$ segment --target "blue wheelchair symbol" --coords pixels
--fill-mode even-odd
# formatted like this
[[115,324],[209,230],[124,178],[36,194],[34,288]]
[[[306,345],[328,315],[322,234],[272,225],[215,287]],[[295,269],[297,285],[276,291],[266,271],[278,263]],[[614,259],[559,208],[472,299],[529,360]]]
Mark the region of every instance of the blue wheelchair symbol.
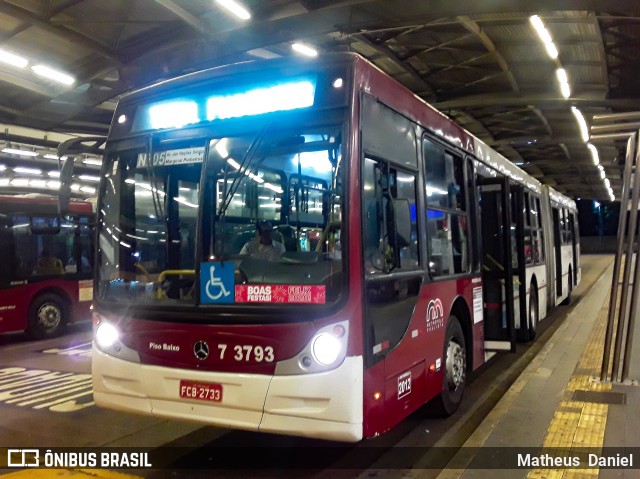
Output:
[[234,303],[234,262],[229,262],[221,263],[217,262],[201,263],[200,276],[200,298],[201,304]]

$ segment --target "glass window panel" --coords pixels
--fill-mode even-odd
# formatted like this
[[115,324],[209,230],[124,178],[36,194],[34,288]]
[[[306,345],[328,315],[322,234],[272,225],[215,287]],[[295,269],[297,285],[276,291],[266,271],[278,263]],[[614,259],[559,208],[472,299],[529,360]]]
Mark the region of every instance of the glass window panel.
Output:
[[426,167],[426,195],[428,204],[437,207],[465,210],[464,183],[463,162],[461,158],[453,156],[442,147],[426,139],[423,141],[423,151]]
[[427,209],[427,230],[429,241],[429,270],[433,276],[449,275],[468,271],[469,261],[469,242],[466,216],[447,213],[437,210]]

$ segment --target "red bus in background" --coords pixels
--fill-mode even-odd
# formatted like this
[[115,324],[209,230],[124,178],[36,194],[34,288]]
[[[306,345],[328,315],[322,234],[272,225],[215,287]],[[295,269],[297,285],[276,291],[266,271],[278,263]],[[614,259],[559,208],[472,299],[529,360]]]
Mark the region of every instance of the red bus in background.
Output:
[[44,197],[0,196],[0,249],[3,253],[3,259],[0,263],[0,333],[25,330],[32,338],[39,339],[60,335],[70,321],[91,319],[90,307],[92,299],[93,226],[95,216],[92,203],[87,201],[71,201],[66,216],[58,216],[57,199]]
[[468,372],[482,365],[490,352],[515,349],[515,341],[534,339],[538,323],[554,305],[567,301],[580,276],[575,202],[543,185],[362,58],[353,54],[336,54],[312,60],[288,58],[216,68],[158,84],[126,96],[119,102],[106,145],[98,207],[94,349],[92,367],[95,404],[129,412],[198,421],[219,426],[353,442],[384,433],[427,402],[451,415],[461,403]]

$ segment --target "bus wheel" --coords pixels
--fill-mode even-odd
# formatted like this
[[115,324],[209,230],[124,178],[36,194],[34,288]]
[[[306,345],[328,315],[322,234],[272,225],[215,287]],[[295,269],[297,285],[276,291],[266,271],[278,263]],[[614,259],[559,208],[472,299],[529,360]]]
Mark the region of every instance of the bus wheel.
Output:
[[30,306],[28,319],[29,323],[27,332],[29,336],[35,339],[43,339],[61,335],[66,328],[68,320],[68,308],[66,303],[60,296],[51,293],[47,293],[36,297]]
[[457,410],[461,403],[466,383],[466,345],[463,331],[458,319],[454,316],[450,316],[446,329],[445,340],[444,361],[445,367],[442,392],[437,399],[436,406],[440,413],[447,416],[452,414]]
[[531,341],[535,339],[537,334],[537,330],[539,319],[539,308],[538,303],[537,292],[534,288],[535,284],[532,284],[531,289],[529,303],[529,310],[528,333],[528,340]]

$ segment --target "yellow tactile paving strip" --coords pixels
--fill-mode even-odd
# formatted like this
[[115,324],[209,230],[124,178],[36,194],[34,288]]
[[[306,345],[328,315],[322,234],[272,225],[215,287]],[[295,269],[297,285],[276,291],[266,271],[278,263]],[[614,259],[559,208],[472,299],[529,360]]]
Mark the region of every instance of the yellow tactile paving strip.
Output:
[[[577,367],[566,388],[561,402],[550,424],[542,446],[549,449],[560,449],[567,451],[572,448],[599,448],[603,446],[608,408],[607,404],[595,403],[572,400],[573,393],[578,390],[591,391],[611,391],[611,384],[602,384],[592,378],[599,378],[602,361],[603,348],[608,312],[608,303],[600,311],[586,347],[579,360]],[[586,479],[597,478],[599,474],[599,468],[595,467],[588,469],[532,469],[528,475],[528,479]]]

